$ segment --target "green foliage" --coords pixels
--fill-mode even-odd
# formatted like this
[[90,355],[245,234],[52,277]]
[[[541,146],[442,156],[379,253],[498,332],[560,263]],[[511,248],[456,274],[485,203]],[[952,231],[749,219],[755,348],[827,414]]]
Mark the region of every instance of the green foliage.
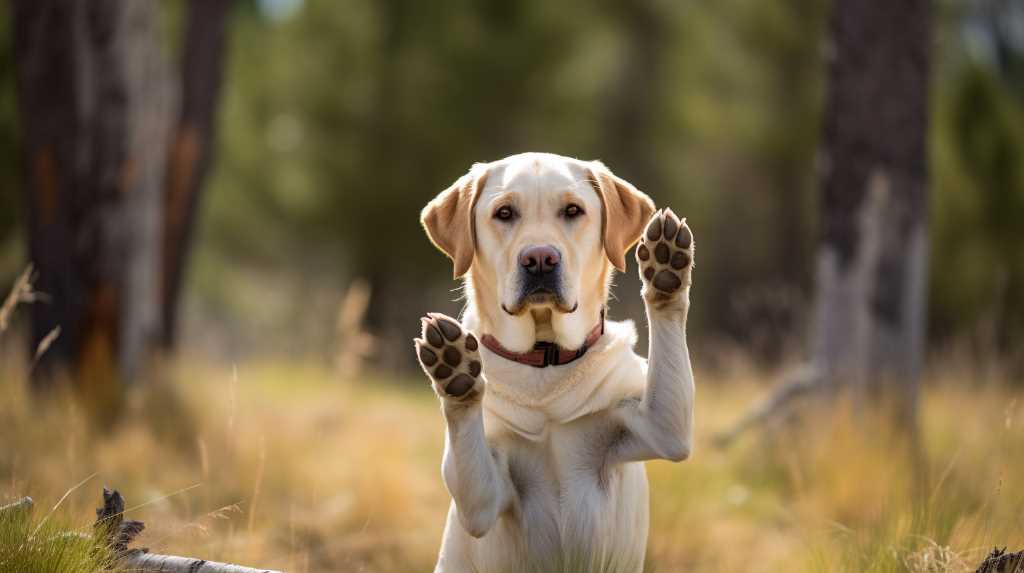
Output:
[[566,22],[551,15],[548,3],[372,2],[353,0],[344,2],[307,2],[297,16],[283,23],[262,20],[258,13],[243,13],[236,22],[224,125],[224,153],[211,207],[218,221],[209,227],[227,242],[251,235],[250,210],[274,220],[277,228],[234,246],[251,256],[275,256],[288,247],[343,255],[351,261],[352,273],[413,277],[426,270],[438,278],[447,274],[418,229],[417,218],[422,205],[478,161],[496,158],[536,146],[575,154],[587,151],[573,124],[581,119],[570,114],[587,84],[564,77],[564,70],[581,52],[569,39],[585,38],[584,21]]
[[[692,324],[705,334],[723,335],[766,358],[780,357],[799,344],[811,296],[817,228],[815,158],[820,132],[828,4],[827,0],[724,0],[714,3],[452,0],[424,3],[411,0],[303,0],[294,14],[272,17],[251,0],[235,4],[213,175],[203,203],[191,295],[206,317],[236,327],[233,333],[278,331],[290,338],[310,324],[321,325],[304,340],[323,339],[329,325],[322,306],[309,304],[318,291],[335,292],[355,275],[369,278],[374,290],[368,318],[384,341],[407,326],[397,321],[428,309],[456,313],[448,264],[427,242],[417,223],[420,207],[475,163],[527,150],[542,150],[601,160],[665,205],[687,217],[701,243]],[[971,13],[959,3],[938,3],[934,24],[931,147],[932,268],[930,313],[933,341],[991,330],[993,346],[1010,352],[1024,327],[1024,153],[1024,102],[1018,53],[1002,67],[977,62],[961,33]],[[0,278],[19,272],[23,200],[17,192],[23,167],[17,144],[15,74],[10,6],[0,4],[0,156],[10,159],[0,165]],[[613,316],[637,315],[634,270],[621,283]],[[169,57],[178,50],[182,9],[170,2],[164,15]],[[405,303],[394,308],[380,304],[384,298]]]
[[[310,276],[369,276],[376,291],[432,306],[445,303],[422,295],[424,282],[442,293],[451,287],[449,266],[424,237],[417,220],[422,205],[476,163],[527,150],[544,150],[603,161],[664,204],[683,212],[700,233],[702,284],[738,287],[695,289],[698,322],[742,336],[749,330],[748,309],[737,305],[736,298],[757,299],[780,284],[785,291],[806,291],[810,282],[813,218],[813,161],[821,87],[818,51],[824,16],[823,0],[792,0],[774,5],[744,1],[689,6],[652,2],[633,5],[447,0],[440,3],[308,0],[297,14],[282,22],[264,18],[258,10],[239,10],[234,21],[227,88],[221,119],[220,154],[204,214],[199,291],[231,307],[228,265],[295,269]],[[735,233],[716,230],[742,228],[753,240],[735,241]],[[264,305],[241,313],[253,316],[267,309]],[[380,320],[381,309],[371,307],[371,320]],[[646,49],[659,55],[649,62]]]
[[944,334],[968,329],[980,322],[988,324],[993,342],[1006,352],[1024,329],[1024,208],[1024,100],[1010,91],[1008,84],[988,67],[972,64],[959,71],[949,91],[943,93],[938,110],[934,174],[934,211],[933,315],[937,329]]
[[24,573],[98,573],[109,570],[109,555],[100,547],[96,547],[92,540],[81,535],[70,526],[55,519],[32,519],[23,511],[11,511],[0,514],[0,570]]

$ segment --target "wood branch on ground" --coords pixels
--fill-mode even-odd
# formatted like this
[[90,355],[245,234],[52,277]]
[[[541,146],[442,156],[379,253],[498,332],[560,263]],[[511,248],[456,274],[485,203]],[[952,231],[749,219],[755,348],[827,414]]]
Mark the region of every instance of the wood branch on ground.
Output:
[[260,570],[242,566],[183,557],[151,554],[139,549],[133,549],[119,559],[118,564],[133,572],[174,573],[278,573],[270,570]]
[[764,425],[783,414],[791,411],[790,407],[795,400],[811,392],[824,388],[824,377],[820,369],[810,365],[806,365],[798,370],[792,375],[768,398],[751,409],[731,428],[716,435],[713,442],[719,447],[727,447],[733,444],[740,435],[746,431],[755,427]]
[[123,498],[117,490],[110,490],[104,486],[103,491],[103,506],[96,509],[97,519],[94,525],[94,538],[105,543],[117,556],[128,551],[128,547],[137,535],[141,533],[145,527],[143,522],[131,520],[124,520],[125,503]]
[[1006,547],[1000,549],[995,547],[992,552],[981,564],[976,571],[976,573],[1024,573],[1024,551],[1013,553],[1006,553]]
[[131,549],[127,548],[145,527],[144,522],[133,520],[124,520],[125,502],[118,490],[103,489],[103,506],[97,509],[97,520],[94,525],[95,539],[104,541],[112,550],[118,566],[137,573],[281,573],[270,569],[258,569],[194,558],[155,554],[149,553],[148,548]]

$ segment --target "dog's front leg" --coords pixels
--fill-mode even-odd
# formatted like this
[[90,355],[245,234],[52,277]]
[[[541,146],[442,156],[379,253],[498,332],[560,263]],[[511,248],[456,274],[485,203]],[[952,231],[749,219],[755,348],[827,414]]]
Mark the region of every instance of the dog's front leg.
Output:
[[488,443],[484,431],[481,404],[486,385],[481,370],[477,339],[470,333],[464,331],[453,318],[433,312],[423,319],[422,338],[415,340],[418,358],[442,402],[442,409],[447,425],[446,441],[443,465],[443,476],[446,486],[454,501],[462,527],[473,537],[482,537],[492,528],[500,514],[509,504],[511,487],[508,481],[507,462],[502,454]]
[[690,455],[692,442],[694,383],[685,332],[694,249],[692,233],[684,221],[680,222],[671,210],[655,212],[637,249],[637,258],[643,283],[642,293],[648,316],[650,345],[646,386],[643,395],[623,402],[615,411],[625,432],[609,454],[613,462],[659,459],[682,461]]

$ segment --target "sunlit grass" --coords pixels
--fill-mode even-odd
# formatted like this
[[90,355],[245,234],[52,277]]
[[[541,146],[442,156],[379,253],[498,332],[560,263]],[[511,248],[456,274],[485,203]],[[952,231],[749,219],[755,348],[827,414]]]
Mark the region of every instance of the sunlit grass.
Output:
[[[307,364],[253,363],[223,367],[187,365],[176,374],[178,394],[163,390],[133,397],[128,418],[108,436],[92,435],[84,416],[66,396],[47,406],[32,403],[18,371],[3,372],[0,394],[0,503],[31,494],[40,508],[51,507],[68,488],[95,472],[97,476],[70,495],[57,513],[61,523],[87,523],[99,501],[102,484],[120,489],[128,501],[128,517],[148,524],[139,542],[155,551],[296,571],[349,570],[408,572],[430,570],[436,555],[448,501],[439,472],[444,427],[435,399],[425,381],[365,377],[357,381],[339,381],[332,371]],[[915,475],[909,458],[879,417],[860,415],[850,408],[808,419],[803,431],[778,434],[774,440],[754,432],[729,450],[715,450],[709,438],[734,420],[764,388],[755,374],[698,375],[697,446],[693,459],[681,464],[650,462],[652,517],[648,559],[654,571],[971,571],[994,545],[1024,546],[1024,403],[1015,402],[1015,391],[994,381],[963,385],[948,377],[931,377],[925,389],[922,416],[927,471]]]
[[48,519],[46,515],[34,516],[22,511],[0,512],[0,571],[26,573],[99,573],[106,570],[105,566],[109,564],[108,553],[85,537],[75,534],[73,524],[59,519]]

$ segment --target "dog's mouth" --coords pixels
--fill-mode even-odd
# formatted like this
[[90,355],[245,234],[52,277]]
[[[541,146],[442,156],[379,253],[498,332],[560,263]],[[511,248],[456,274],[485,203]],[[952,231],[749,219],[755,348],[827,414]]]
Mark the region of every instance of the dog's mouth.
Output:
[[519,316],[531,309],[539,309],[548,308],[555,312],[566,314],[574,312],[578,305],[575,301],[571,302],[565,297],[563,278],[560,272],[556,272],[537,275],[521,272],[518,278],[515,297],[511,303],[502,303],[501,307],[508,315]]
[[526,292],[523,298],[529,301],[543,302],[552,300],[558,297],[556,291],[546,286],[537,286]]
[[578,302],[569,304],[560,293],[546,286],[538,286],[523,292],[517,301],[511,305],[502,304],[501,308],[510,315],[517,316],[522,314],[531,308],[540,307],[549,307],[558,312],[568,314],[576,311],[578,307]]

